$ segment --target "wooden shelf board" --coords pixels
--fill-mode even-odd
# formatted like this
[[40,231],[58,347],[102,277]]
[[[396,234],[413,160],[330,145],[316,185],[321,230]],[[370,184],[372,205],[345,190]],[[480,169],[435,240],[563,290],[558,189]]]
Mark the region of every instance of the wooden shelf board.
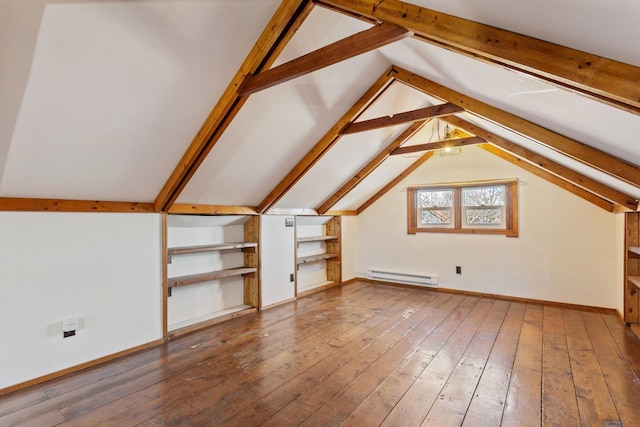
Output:
[[237,276],[254,273],[257,272],[257,268],[253,267],[237,267],[239,268],[234,268],[197,274],[168,278],[168,288],[187,285],[202,282],[214,280],[228,277]]
[[640,256],[640,247],[636,246],[629,246],[628,249],[628,251],[632,253]]
[[310,295],[335,286],[337,286],[340,284],[338,282],[330,281],[325,281],[298,288],[297,295],[298,298]]
[[252,313],[257,311],[257,309],[248,305],[243,304],[236,306],[227,308],[219,311],[172,324],[168,326],[168,330],[172,338],[198,329],[225,321],[243,315]]
[[167,253],[170,255],[174,255],[205,252],[238,249],[253,248],[257,247],[257,242],[229,242],[231,243],[212,244],[208,245],[188,246],[169,248]]
[[317,254],[319,255],[314,255],[301,257],[297,258],[297,263],[298,265],[303,264],[322,261],[338,257],[338,255],[334,254]]
[[631,275],[626,278],[631,282],[637,287],[640,288],[640,276],[631,276]]
[[338,239],[338,236],[327,235],[323,235],[321,236],[317,236],[305,237],[297,238],[297,243],[310,242],[322,241],[333,240]]

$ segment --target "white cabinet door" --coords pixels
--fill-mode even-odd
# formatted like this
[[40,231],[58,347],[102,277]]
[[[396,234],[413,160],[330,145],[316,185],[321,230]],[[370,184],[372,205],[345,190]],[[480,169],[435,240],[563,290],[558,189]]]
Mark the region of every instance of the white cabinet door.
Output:
[[295,271],[295,232],[293,216],[263,215],[261,226],[261,272],[262,308],[295,297],[295,283],[293,279]]

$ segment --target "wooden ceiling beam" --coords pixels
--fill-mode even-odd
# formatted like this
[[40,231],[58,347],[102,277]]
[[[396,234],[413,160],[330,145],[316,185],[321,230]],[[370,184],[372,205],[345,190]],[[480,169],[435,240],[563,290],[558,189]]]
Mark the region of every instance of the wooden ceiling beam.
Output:
[[31,211],[35,212],[40,211],[63,212],[101,212],[124,213],[154,213],[154,203],[121,202],[119,201],[99,201],[79,200],[57,199],[23,198],[0,197],[0,211]]
[[[450,124],[482,138],[488,142],[532,164],[532,165],[552,174],[557,177],[552,183],[558,185],[557,179],[564,180],[581,187],[590,192],[604,199],[608,200],[621,206],[623,210],[629,210],[636,211],[638,208],[638,202],[635,197],[631,196],[558,163],[506,139],[492,133],[474,124],[454,116],[450,116],[442,119]],[[517,163],[522,166],[522,161]]]
[[640,92],[637,85],[640,80],[640,67],[631,65],[501,29],[439,12],[397,0],[316,0],[316,3],[360,17],[368,22],[372,19],[401,26],[415,33],[416,38],[474,58],[519,71],[587,95],[635,114],[640,114]]
[[359,122],[353,122],[348,124],[341,132],[343,134],[350,134],[368,131],[422,120],[453,114],[464,111],[464,109],[451,103],[447,103],[439,105],[431,106],[415,110],[394,114],[390,116],[380,117]]
[[393,68],[389,68],[342,117],[293,168],[258,206],[258,212],[262,214],[273,208],[276,203],[328,152],[341,138],[341,130],[347,125],[356,119],[388,89],[395,80],[394,75]]
[[240,96],[245,96],[293,79],[370,51],[412,35],[413,33],[397,25],[383,23],[329,45],[281,65],[249,77],[245,84],[241,87],[239,92]]
[[359,184],[372,172],[388,158],[392,151],[408,140],[420,130],[428,121],[424,120],[414,123],[408,128],[398,137],[385,148],[373,159],[366,165],[362,168],[337,191],[324,202],[317,209],[320,214],[325,214],[333,206]]
[[525,136],[545,146],[571,158],[635,186],[640,187],[640,171],[639,167],[582,143],[554,132],[514,115],[467,96],[398,67],[393,67],[396,71],[395,76],[397,80],[426,93],[459,106],[471,113],[489,120],[515,132]]
[[165,212],[169,210],[196,171],[248,98],[238,96],[237,91],[249,75],[257,74],[262,70],[270,67],[311,11],[313,7],[311,0],[283,0],[280,6],[208,117],[156,198],[154,204],[155,210]]
[[198,204],[174,204],[169,210],[169,214],[192,214],[215,215],[258,215],[257,207],[240,206],[206,205]]
[[390,155],[398,155],[424,151],[431,151],[441,149],[460,147],[479,144],[487,141],[477,136],[476,136],[462,138],[452,139],[430,143],[420,144],[400,147],[391,152]]
[[478,145],[478,147],[495,155],[545,180],[552,183],[577,196],[609,212],[618,212],[617,204],[604,199],[570,182],[563,179],[519,157],[514,155],[500,147],[487,143]]
[[357,208],[356,212],[358,215],[398,184],[409,175],[433,156],[435,152],[431,151],[424,154],[416,161],[370,198],[359,207]]

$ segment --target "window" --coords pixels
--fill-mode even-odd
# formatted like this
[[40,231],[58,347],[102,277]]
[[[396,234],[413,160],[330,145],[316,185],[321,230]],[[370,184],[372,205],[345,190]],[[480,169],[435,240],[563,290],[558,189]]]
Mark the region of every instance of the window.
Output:
[[445,232],[468,233],[501,234],[514,237],[518,235],[517,218],[517,180],[504,180],[499,181],[441,184],[430,186],[412,187],[408,188],[408,234],[414,234],[418,232]]

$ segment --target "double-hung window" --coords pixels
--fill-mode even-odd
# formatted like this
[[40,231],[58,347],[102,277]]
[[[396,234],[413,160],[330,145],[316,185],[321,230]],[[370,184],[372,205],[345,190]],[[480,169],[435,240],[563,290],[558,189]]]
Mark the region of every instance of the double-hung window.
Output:
[[408,188],[408,232],[412,234],[419,232],[442,232],[504,234],[508,236],[517,236],[518,231],[517,222],[517,180],[491,181],[441,184]]

